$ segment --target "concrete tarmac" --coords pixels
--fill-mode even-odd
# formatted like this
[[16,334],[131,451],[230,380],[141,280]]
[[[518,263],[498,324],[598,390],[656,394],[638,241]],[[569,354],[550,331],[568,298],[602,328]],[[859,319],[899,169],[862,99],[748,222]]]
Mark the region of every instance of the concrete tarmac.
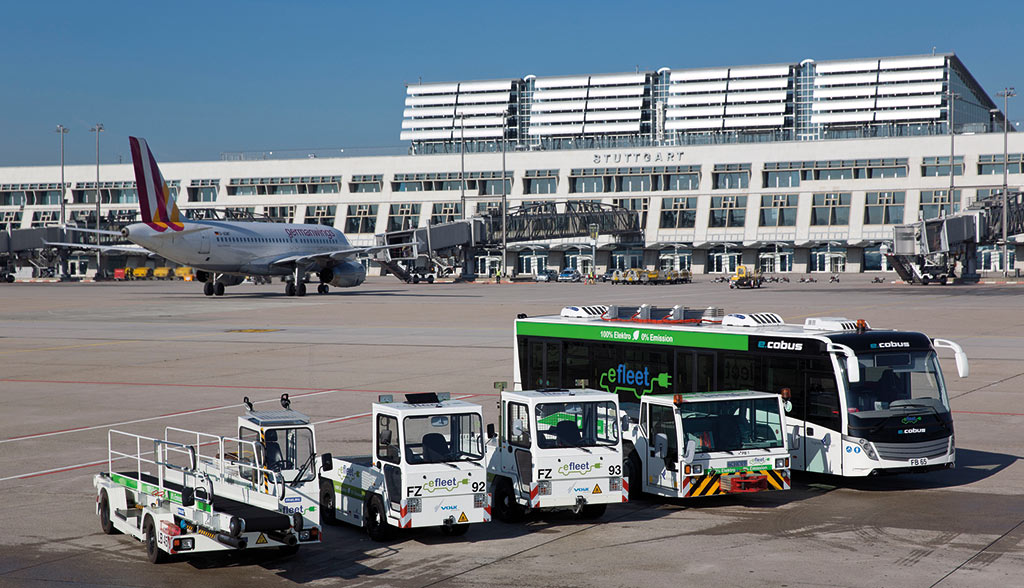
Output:
[[[0,285],[0,585],[205,586],[233,585],[400,586],[745,586],[942,587],[1020,585],[1024,559],[1024,434],[1024,379],[1024,285],[926,286],[871,284],[866,276],[843,277],[841,284],[770,284],[759,290],[734,291],[699,276],[696,284],[669,286],[627,286],[567,284],[403,284],[392,278],[373,278],[361,287],[301,298],[285,298],[282,285],[231,287],[223,298],[205,298],[197,284],[159,282]],[[284,391],[317,425],[318,449],[344,455],[369,451],[370,404],[381,393],[445,391],[484,405],[486,422],[496,421],[494,381],[512,379],[512,323],[516,313],[555,314],[566,304],[721,305],[728,312],[772,311],[795,323],[809,316],[865,317],[874,327],[918,330],[961,343],[971,359],[971,377],[959,380],[949,352],[940,353],[954,411],[958,462],[955,470],[857,480],[796,473],[792,492],[682,501],[643,498],[610,508],[602,520],[581,522],[563,514],[529,518],[525,523],[476,525],[462,538],[448,538],[433,530],[415,530],[383,545],[369,540],[360,528],[328,526],[324,542],[286,558],[266,550],[182,560],[159,566],[148,564],[141,542],[100,533],[91,476],[106,467],[108,428],[159,437],[167,425],[231,435],[245,395],[270,408]]]

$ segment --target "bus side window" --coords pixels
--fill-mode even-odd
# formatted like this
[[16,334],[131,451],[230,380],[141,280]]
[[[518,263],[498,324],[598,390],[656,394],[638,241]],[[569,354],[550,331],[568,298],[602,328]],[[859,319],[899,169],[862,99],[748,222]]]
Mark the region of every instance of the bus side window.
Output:
[[693,392],[693,361],[694,363],[693,353],[689,350],[685,350],[676,352],[676,372],[673,381],[676,393],[688,393]]

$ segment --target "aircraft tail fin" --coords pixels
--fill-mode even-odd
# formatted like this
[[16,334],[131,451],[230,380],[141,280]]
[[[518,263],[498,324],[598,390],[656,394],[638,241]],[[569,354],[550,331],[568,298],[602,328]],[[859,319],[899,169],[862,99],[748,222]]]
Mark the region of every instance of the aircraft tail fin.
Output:
[[167,230],[182,231],[184,227],[181,214],[173,197],[145,140],[141,138],[129,137],[131,152],[135,173],[138,197],[141,211],[142,221],[157,231],[163,232]]

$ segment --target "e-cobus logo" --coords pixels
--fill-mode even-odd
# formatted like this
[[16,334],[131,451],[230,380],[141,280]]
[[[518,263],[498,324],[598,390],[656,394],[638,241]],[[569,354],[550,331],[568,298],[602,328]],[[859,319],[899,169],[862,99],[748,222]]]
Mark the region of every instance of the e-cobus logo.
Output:
[[911,428],[907,429],[897,430],[897,434],[909,434],[922,433],[926,432],[926,428]]
[[792,351],[800,351],[804,348],[802,343],[796,343],[785,341],[759,341],[757,346],[759,348]]
[[909,342],[888,341],[890,342],[874,343],[870,344],[871,349],[898,348],[907,348],[911,347]]

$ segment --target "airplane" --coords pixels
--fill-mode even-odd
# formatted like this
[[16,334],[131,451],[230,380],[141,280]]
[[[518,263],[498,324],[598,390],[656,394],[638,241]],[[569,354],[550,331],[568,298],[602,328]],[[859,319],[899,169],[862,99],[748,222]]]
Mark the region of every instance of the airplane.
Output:
[[317,292],[326,295],[331,287],[353,287],[365,282],[365,268],[353,257],[389,248],[388,246],[353,247],[342,232],[326,225],[216,220],[192,220],[184,217],[176,204],[145,140],[141,138],[129,137],[142,221],[125,226],[119,231],[102,231],[67,226],[66,230],[122,236],[134,244],[105,246],[51,242],[46,244],[57,246],[153,254],[196,269],[196,278],[204,283],[203,291],[206,296],[223,296],[227,287],[242,283],[247,276],[293,276],[286,282],[285,294],[289,296],[305,296],[306,288],[303,278],[307,272],[315,272],[320,281]]

